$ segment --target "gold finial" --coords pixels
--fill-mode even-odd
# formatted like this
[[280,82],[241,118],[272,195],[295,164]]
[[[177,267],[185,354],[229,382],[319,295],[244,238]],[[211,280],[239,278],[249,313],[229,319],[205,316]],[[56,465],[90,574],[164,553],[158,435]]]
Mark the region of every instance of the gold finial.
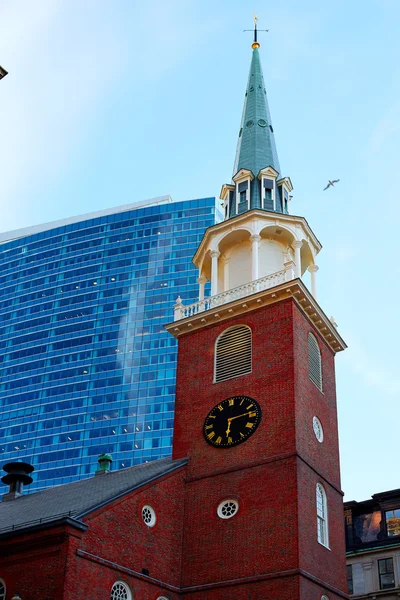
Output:
[[[254,20],[254,30],[243,30],[246,31],[253,31],[254,33],[254,40],[252,46],[253,49],[261,47],[260,46],[259,42],[258,44],[257,33],[258,32],[257,27],[258,17],[256,13],[255,12],[253,16]],[[269,30],[258,30],[267,32]]]

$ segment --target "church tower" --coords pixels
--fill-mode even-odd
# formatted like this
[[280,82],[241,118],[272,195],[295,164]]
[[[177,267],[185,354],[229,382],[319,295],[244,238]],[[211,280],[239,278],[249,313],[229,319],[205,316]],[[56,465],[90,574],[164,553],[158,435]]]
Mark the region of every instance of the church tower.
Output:
[[[207,229],[193,260],[199,271],[199,302],[186,307],[179,297],[175,307],[175,319],[166,329],[179,340],[173,455],[175,459],[189,457],[185,493],[185,520],[183,528],[181,585],[190,599],[289,600],[336,600],[347,598],[342,496],[340,481],[334,362],[335,354],[347,346],[316,300],[316,256],[322,247],[304,217],[288,214],[292,181],[281,172],[261,66],[256,23],[251,62],[231,184],[221,186],[226,220]],[[307,269],[311,274],[311,290],[301,280]],[[211,297],[204,298],[205,281],[211,281]]]

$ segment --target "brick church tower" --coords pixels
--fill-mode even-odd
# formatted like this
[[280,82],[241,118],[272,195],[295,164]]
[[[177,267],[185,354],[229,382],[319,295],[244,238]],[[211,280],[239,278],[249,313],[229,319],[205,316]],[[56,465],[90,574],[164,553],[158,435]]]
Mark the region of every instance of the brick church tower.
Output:
[[[179,341],[173,459],[189,458],[186,475],[181,584],[191,598],[221,599],[226,598],[284,600],[335,600],[347,598],[342,499],[340,480],[334,361],[335,354],[346,347],[338,332],[316,301],[316,256],[322,247],[304,217],[289,215],[291,179],[283,176],[279,164],[261,67],[256,23],[251,63],[232,181],[221,188],[226,220],[208,229],[193,259],[199,270],[199,303],[185,307],[179,297],[175,309],[175,321],[166,327]],[[307,269],[310,273],[311,291],[301,280]],[[211,297],[204,299],[204,283],[211,281]]]

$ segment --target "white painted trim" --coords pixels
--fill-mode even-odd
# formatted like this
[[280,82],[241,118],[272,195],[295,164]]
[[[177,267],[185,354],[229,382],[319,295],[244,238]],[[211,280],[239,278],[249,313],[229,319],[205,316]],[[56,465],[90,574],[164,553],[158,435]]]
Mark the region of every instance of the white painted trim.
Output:
[[[328,507],[327,496],[325,488],[320,482],[317,482],[315,490],[315,497],[316,495],[316,491],[319,486],[323,494],[322,495],[324,515],[322,519],[319,515],[317,503],[316,502],[317,525],[317,542],[329,550],[330,550],[329,543],[329,530],[328,511]],[[318,525],[319,519],[323,520],[323,524],[324,526],[323,530],[325,541],[321,541],[319,536]]]
[[236,182],[236,215],[239,215],[240,194],[238,190],[239,186],[239,184],[244,182],[246,181],[248,182],[248,186],[246,190],[247,211],[250,207],[250,188],[251,180],[249,176],[246,177],[242,179],[241,179]]
[[[271,276],[262,279],[218,295],[216,298],[208,298],[202,303],[196,303],[189,306],[182,306],[179,317],[164,326],[167,331],[177,338],[186,333],[205,327],[211,323],[220,322],[231,319],[233,314],[238,315],[258,308],[263,305],[267,305],[293,298],[302,313],[319,332],[327,345],[336,353],[348,347],[330,320],[322,310],[301,280],[297,279],[287,282],[281,282],[277,283],[271,282]],[[272,275],[284,279],[285,271]],[[235,298],[232,292],[238,292]]]

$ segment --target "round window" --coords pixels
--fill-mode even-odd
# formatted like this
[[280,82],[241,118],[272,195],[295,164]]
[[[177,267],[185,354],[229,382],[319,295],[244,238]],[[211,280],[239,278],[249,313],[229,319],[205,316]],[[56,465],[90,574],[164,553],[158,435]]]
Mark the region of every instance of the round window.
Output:
[[239,505],[237,501],[233,499],[229,499],[224,501],[220,503],[217,509],[217,513],[220,518],[225,519],[229,519],[236,515],[238,511]]
[[263,119],[259,119],[258,121],[258,125],[261,127],[265,127],[267,126],[267,122]]
[[250,120],[246,122],[246,127],[249,128],[253,127],[254,123],[252,120]]
[[129,588],[124,582],[118,581],[114,583],[114,584],[111,591],[110,600],[131,600],[132,596]]
[[323,441],[323,429],[321,423],[318,418],[315,415],[313,418],[313,429],[316,437],[319,442],[322,443]]
[[159,600],[169,600],[169,598],[165,596],[160,596],[156,599]]
[[154,510],[151,506],[147,505],[145,505],[142,509],[142,517],[144,522],[148,527],[152,527],[155,525],[156,521],[156,514]]

